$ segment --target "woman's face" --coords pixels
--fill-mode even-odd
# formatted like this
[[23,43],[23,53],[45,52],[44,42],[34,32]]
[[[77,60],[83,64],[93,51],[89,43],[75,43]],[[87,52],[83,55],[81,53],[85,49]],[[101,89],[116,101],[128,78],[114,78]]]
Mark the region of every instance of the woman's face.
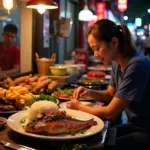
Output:
[[115,54],[114,51],[114,47],[112,43],[112,42],[108,44],[107,43],[103,41],[99,41],[95,38],[94,37],[91,33],[88,37],[88,42],[94,53],[94,56],[98,57],[104,64],[104,65],[108,66],[107,65],[111,64],[114,59],[115,56],[113,55]]

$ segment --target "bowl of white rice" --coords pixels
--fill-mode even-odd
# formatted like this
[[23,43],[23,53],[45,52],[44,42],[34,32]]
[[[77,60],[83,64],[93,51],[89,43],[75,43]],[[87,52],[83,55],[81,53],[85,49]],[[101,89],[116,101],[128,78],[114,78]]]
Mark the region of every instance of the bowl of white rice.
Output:
[[43,101],[38,101],[33,103],[29,109],[27,110],[28,112],[28,116],[27,120],[26,124],[27,123],[31,122],[35,117],[36,119],[37,114],[39,113],[43,113],[43,112],[47,113],[52,112],[57,112],[59,108],[58,107],[56,103],[50,101],[42,100]]

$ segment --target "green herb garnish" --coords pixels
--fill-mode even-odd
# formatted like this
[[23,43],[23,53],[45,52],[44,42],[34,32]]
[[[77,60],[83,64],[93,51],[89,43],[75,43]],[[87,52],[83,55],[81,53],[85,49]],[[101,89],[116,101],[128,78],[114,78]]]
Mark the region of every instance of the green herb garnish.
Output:
[[87,131],[87,129],[84,129],[80,130],[80,133],[83,134]]
[[49,95],[41,94],[37,97],[35,97],[31,100],[32,101],[28,103],[27,106],[31,106],[34,102],[45,100],[55,102],[53,103],[58,103],[58,100],[56,96]]
[[75,144],[72,150],[87,150],[88,148],[86,144]]
[[47,123],[48,122],[62,118],[62,115],[56,114],[54,114],[54,115],[46,119]]
[[46,122],[48,122],[52,121],[51,117],[49,118],[48,119],[47,117]]
[[70,143],[72,144],[63,144],[61,150],[88,150],[88,148],[86,144],[76,144]]
[[44,112],[41,113],[43,117],[44,116],[47,114]]
[[[60,94],[63,94],[69,97],[73,95],[74,92],[74,89],[60,89],[60,88],[55,89],[57,90],[56,92],[59,92]],[[54,92],[55,93],[55,92]]]
[[33,121],[31,122],[34,122],[38,120],[35,118],[31,120]]
[[24,128],[25,127],[24,123],[25,125],[26,118],[23,118],[20,122],[22,127]]
[[54,114],[51,118],[53,120],[54,120],[62,118],[62,116],[58,114]]
[[26,119],[22,119],[21,122],[21,124],[25,123]]
[[75,132],[71,131],[71,133],[69,133],[73,136],[75,136]]

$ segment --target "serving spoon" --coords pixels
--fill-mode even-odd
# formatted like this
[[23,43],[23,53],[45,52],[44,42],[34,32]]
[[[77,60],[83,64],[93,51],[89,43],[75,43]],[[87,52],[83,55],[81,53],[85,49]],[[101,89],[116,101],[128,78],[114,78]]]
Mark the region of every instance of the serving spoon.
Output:
[[0,140],[0,143],[4,145],[6,147],[8,147],[15,150],[36,150],[36,149],[28,147],[29,146],[26,146],[18,144],[11,143],[3,140]]

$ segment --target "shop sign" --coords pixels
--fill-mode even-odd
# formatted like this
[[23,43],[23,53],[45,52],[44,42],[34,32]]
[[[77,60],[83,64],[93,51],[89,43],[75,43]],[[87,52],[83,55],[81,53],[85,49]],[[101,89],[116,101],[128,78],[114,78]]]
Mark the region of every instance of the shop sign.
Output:
[[67,18],[63,18],[62,16],[60,23],[60,28],[59,35],[60,37],[64,37],[69,38],[70,37],[71,25],[71,19]]
[[118,5],[117,6],[119,11],[122,12],[126,11],[127,9],[127,0],[118,0]]
[[135,25],[138,27],[142,26],[142,18],[135,18]]
[[106,18],[105,17],[106,3],[102,2],[97,2],[96,5],[96,14],[98,18],[98,20]]

